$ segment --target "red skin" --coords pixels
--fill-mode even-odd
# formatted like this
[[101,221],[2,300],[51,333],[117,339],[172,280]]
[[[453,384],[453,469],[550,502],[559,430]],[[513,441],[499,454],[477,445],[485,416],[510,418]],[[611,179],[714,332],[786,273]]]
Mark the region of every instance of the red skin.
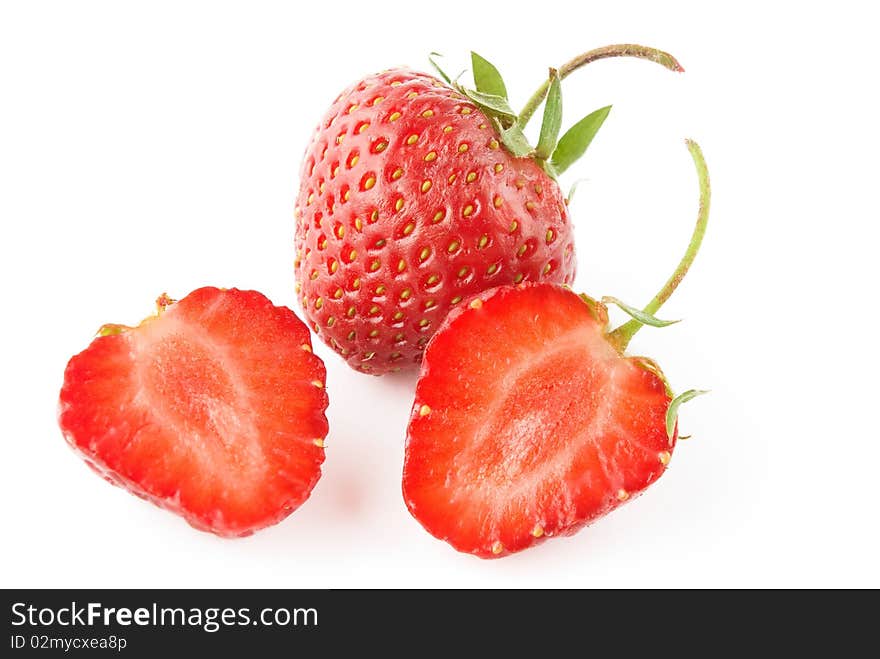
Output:
[[676,444],[676,434],[669,440],[664,421],[671,398],[657,366],[642,357],[625,357],[606,340],[607,313],[601,304],[594,311],[576,294],[555,284],[530,284],[487,291],[450,313],[426,349],[409,427],[403,476],[403,494],[410,512],[431,533],[459,550],[485,558],[499,557],[524,549],[555,535],[569,535],[640,494],[663,473]]
[[67,442],[87,463],[110,482],[179,515],[196,528],[224,536],[243,536],[282,520],[306,500],[319,477],[324,454],[322,440],[327,435],[325,376],[324,364],[312,353],[308,329],[288,308],[276,307],[259,292],[200,288],[176,303],[160,297],[160,316],[149,318],[135,328],[104,326],[112,334],[95,338],[88,348],[72,358],[66,368],[59,406],[59,422]]
[[503,148],[490,120],[466,98],[432,76],[398,69],[368,77],[341,93],[322,120],[305,154],[296,209],[296,273],[303,310],[315,332],[355,368],[375,375],[418,365],[428,340],[448,312],[464,298],[494,286],[525,281],[572,282],[575,272],[573,235],[564,199],[557,184],[530,158],[514,158]]

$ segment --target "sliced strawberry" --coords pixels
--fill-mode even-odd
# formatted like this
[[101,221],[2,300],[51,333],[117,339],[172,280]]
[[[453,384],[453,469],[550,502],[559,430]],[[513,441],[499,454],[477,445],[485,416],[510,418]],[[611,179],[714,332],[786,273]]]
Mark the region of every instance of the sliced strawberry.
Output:
[[320,476],[320,466],[324,458],[323,439],[329,430],[324,413],[328,403],[323,362],[312,353],[308,329],[288,308],[276,307],[260,292],[201,288],[175,303],[163,296],[159,301],[159,314],[132,328],[107,325],[87,349],[69,360],[60,397],[59,423],[69,444],[95,469],[113,483],[184,517],[192,526],[224,536],[243,536],[280,521],[304,502]]
[[656,366],[640,358],[627,358],[607,339],[607,313],[603,305],[582,298],[556,284],[526,284],[489,290],[450,314],[427,347],[409,428],[402,489],[409,509],[428,531],[461,551],[492,558],[524,549],[553,535],[570,534],[639,494],[663,473],[676,443],[667,436],[665,421],[671,398]]

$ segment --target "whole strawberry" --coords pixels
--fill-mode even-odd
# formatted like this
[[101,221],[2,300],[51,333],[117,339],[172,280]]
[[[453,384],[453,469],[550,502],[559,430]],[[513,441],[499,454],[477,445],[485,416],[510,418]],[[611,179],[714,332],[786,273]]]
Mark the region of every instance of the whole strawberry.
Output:
[[[334,102],[317,129],[304,157],[296,209],[296,274],[302,307],[316,333],[356,369],[376,375],[419,364],[426,343],[450,310],[467,297],[494,286],[532,281],[571,283],[575,273],[573,234],[564,196],[554,178],[583,154],[611,108],[602,108],[582,119],[557,141],[562,119],[560,78],[592,60],[615,56],[637,56],[681,70],[671,55],[629,44],[590,51],[551,74],[518,116],[511,110],[502,78],[495,67],[473,53],[474,91],[453,82],[438,68],[443,79],[399,68],[365,78],[345,90]],[[546,96],[544,119],[538,144],[533,149],[521,130]]]

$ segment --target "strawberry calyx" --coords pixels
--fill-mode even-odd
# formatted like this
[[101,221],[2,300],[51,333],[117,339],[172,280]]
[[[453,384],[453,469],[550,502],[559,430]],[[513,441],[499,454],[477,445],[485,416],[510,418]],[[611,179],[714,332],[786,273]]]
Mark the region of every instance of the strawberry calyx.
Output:
[[[511,107],[503,77],[493,64],[475,52],[471,52],[471,67],[475,88],[469,88],[459,82],[464,71],[453,79],[440,67],[434,58],[439,53],[431,53],[429,61],[445,82],[474,103],[491,119],[505,148],[516,157],[533,158],[554,180],[583,155],[610,112],[611,106],[602,107],[587,115],[570,127],[560,139],[559,135],[562,125],[562,102],[561,81],[570,74],[588,64],[602,59],[618,57],[633,57],[655,62],[674,72],[684,72],[683,68],[673,56],[658,49],[632,44],[616,44],[590,50],[575,57],[558,68],[550,68],[547,80],[538,88],[518,114]],[[542,102],[544,113],[537,146],[533,147],[523,131]]]
[[173,299],[166,293],[162,293],[156,300],[156,312],[145,318],[136,326],[132,326],[114,323],[110,323],[102,325],[97,332],[95,336],[111,336],[118,335],[136,328],[146,323],[159,317],[170,306],[178,301]]

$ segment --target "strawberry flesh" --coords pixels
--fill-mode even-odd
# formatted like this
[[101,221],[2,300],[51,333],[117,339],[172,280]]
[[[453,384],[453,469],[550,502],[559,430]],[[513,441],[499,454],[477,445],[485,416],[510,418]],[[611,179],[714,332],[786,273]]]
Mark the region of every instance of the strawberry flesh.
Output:
[[676,443],[667,436],[664,419],[671,399],[658,369],[645,359],[624,357],[606,338],[607,313],[602,305],[588,304],[573,292],[552,283],[493,288],[451,313],[426,350],[409,428],[403,479],[404,498],[412,514],[431,533],[462,551],[489,558],[516,552],[552,536],[570,534],[642,492],[663,473]]
[[305,501],[320,476],[324,438],[327,434],[325,370],[321,360],[312,354],[308,329],[288,308],[276,307],[258,292],[200,288],[132,329],[114,325],[110,334],[97,337],[87,349],[69,360],[60,397],[59,422],[69,444],[107,480],[184,517],[192,526],[224,536],[242,536],[283,519]]

